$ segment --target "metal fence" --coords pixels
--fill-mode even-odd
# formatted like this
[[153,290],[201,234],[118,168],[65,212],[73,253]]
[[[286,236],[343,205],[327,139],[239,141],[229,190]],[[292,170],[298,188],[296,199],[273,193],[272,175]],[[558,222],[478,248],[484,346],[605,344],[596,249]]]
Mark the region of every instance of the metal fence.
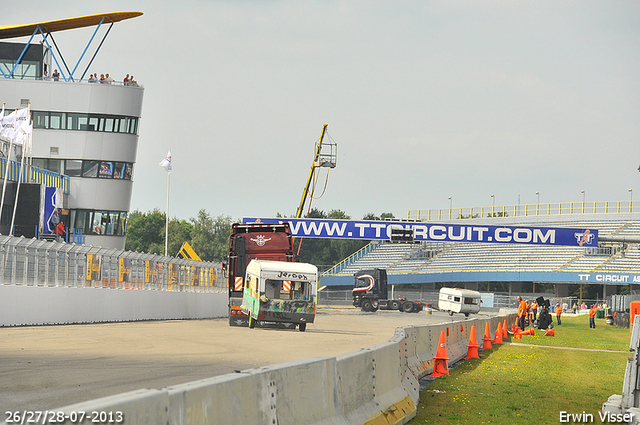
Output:
[[416,210],[409,210],[407,214],[407,220],[432,221],[452,220],[466,218],[507,217],[568,215],[581,214],[617,214],[638,212],[640,207],[640,201],[633,201],[577,202],[506,205],[481,207],[451,208]]
[[139,290],[155,290],[201,292],[226,292],[226,281],[220,262],[202,262],[163,256],[154,254],[142,253],[106,248],[8,236],[0,236],[0,284],[60,287],[88,287]]

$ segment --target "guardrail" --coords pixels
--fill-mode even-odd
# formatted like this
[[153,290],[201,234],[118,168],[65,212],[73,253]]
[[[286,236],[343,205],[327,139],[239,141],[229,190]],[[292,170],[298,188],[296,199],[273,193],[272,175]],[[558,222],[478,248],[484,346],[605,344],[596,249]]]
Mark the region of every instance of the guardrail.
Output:
[[407,220],[426,221],[437,221],[476,218],[501,217],[545,216],[579,214],[616,214],[636,212],[640,211],[640,201],[631,201],[624,201],[580,202],[571,202],[536,204],[528,204],[493,206],[437,209],[409,210],[407,214]]
[[475,324],[476,339],[481,340],[487,322],[493,333],[505,318],[510,325],[515,319],[515,313],[498,317],[471,319],[455,323],[398,328],[394,336],[387,342],[335,357],[321,357],[252,369],[161,389],[144,389],[50,410],[62,413],[67,419],[66,423],[77,423],[78,412],[99,412],[107,417],[122,417],[127,424],[165,423],[170,425],[199,424],[308,424],[326,425],[375,423],[386,424],[405,424],[416,415],[419,396],[419,379],[433,372],[440,334],[445,332],[447,355],[452,363],[464,359],[471,330]]

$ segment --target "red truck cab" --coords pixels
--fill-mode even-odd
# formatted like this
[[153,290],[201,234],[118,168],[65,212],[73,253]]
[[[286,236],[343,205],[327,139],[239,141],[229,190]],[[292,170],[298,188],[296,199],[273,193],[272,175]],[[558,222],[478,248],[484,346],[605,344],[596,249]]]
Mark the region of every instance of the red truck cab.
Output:
[[242,224],[236,223],[232,225],[232,230],[229,240],[229,250],[227,270],[229,302],[229,326],[249,326],[249,317],[241,311],[243,295],[244,278],[247,266],[252,259],[293,262],[294,257],[293,253],[292,238],[288,223],[277,224],[267,223],[258,223]]

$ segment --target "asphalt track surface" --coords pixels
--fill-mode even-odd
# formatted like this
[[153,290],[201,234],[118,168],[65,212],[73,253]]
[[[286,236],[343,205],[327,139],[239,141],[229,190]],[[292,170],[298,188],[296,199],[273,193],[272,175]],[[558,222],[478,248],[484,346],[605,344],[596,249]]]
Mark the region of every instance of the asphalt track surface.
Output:
[[314,324],[308,324],[306,331],[229,327],[227,319],[166,321],[0,328],[0,414],[0,422],[6,419],[6,411],[53,409],[84,401],[144,388],[161,388],[252,368],[319,356],[334,356],[390,340],[397,327],[457,321],[465,318],[461,315],[450,317],[444,313],[402,313],[395,311],[379,311],[375,313],[364,313],[354,309],[322,309],[318,311]]

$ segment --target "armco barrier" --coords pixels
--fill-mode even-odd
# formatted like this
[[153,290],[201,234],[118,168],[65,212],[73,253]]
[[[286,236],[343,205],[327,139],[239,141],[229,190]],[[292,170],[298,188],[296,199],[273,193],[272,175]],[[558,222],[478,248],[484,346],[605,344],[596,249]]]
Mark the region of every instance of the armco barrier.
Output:
[[[52,410],[65,412],[94,411],[112,415],[122,412],[123,424],[158,424],[179,425],[194,424],[335,425],[368,424],[405,424],[416,415],[419,396],[419,379],[433,372],[433,361],[441,331],[447,333],[447,352],[451,363],[465,358],[472,324],[476,327],[477,339],[481,339],[486,322],[494,336],[498,324],[506,318],[509,325],[516,319],[514,314],[491,318],[482,318],[444,324],[398,328],[392,338],[387,342],[335,357],[321,357],[253,369],[157,390],[141,390],[81,403]],[[64,423],[79,423],[72,419]]]

